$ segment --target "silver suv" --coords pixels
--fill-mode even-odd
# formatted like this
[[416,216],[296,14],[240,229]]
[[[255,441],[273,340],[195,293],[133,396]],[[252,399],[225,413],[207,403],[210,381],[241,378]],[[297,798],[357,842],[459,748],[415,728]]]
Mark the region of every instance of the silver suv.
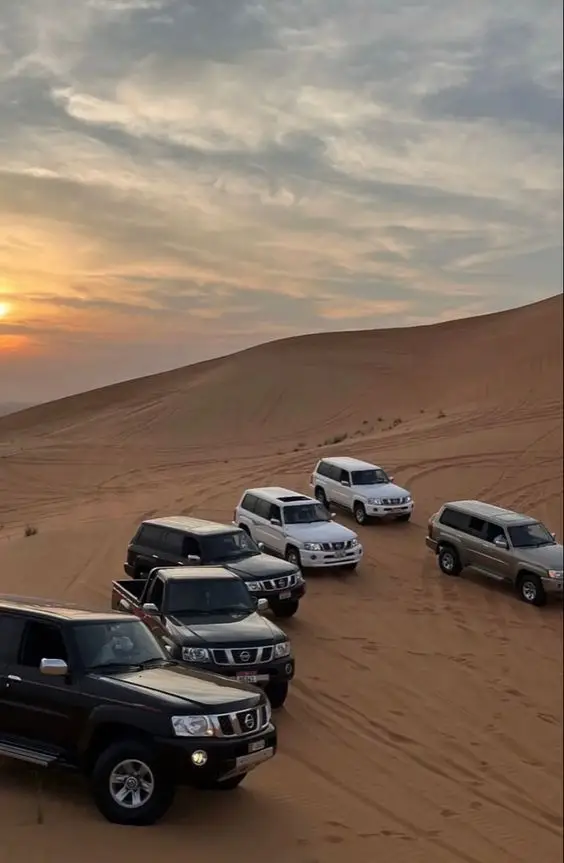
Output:
[[548,594],[563,595],[563,547],[541,522],[533,518],[482,502],[470,500],[447,503],[429,519],[426,544],[437,556],[440,569],[447,575],[457,576],[467,567],[496,580],[512,583],[522,601],[537,606],[545,605]]

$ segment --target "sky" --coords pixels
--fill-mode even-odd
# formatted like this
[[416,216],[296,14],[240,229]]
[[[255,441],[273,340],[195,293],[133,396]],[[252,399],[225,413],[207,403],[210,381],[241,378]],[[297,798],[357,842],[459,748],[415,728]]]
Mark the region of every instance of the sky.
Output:
[[228,353],[260,342],[306,332],[426,324],[525,304],[562,291],[562,7],[555,0],[80,0],[0,0],[0,401],[41,401]]

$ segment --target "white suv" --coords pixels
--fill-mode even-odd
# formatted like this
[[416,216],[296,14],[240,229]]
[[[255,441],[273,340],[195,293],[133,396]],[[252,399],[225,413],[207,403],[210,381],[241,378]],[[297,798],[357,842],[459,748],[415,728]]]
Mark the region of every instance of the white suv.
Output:
[[355,569],[362,557],[363,550],[355,533],[349,529],[332,521],[332,515],[314,498],[279,487],[247,489],[234,511],[234,524],[247,531],[254,540],[266,549],[303,568],[317,568],[336,567]]
[[414,507],[414,502],[409,492],[401,487],[393,484],[393,477],[388,476],[381,467],[350,457],[327,457],[318,462],[309,480],[317,500],[327,507],[334,504],[353,512],[356,520],[359,524],[364,524],[368,518],[384,518],[389,517],[401,521],[409,521]]

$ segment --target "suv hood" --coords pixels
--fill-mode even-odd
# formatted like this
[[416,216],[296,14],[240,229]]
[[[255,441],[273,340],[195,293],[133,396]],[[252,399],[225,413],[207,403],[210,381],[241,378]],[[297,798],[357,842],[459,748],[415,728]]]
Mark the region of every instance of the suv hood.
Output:
[[246,646],[260,646],[278,641],[284,641],[288,638],[277,626],[258,613],[253,613],[243,618],[238,618],[223,614],[215,616],[194,618],[188,614],[169,617],[170,622],[174,627],[181,640],[185,641],[185,646],[193,646],[199,642],[203,645],[235,645],[242,642]]
[[555,544],[533,548],[523,548],[515,549],[515,553],[519,556],[519,559],[544,568],[558,571],[562,571],[564,566],[564,547],[560,544]]
[[298,572],[294,565],[284,560],[265,554],[261,554],[248,557],[239,561],[229,562],[223,563],[222,566],[244,579],[246,578],[273,578],[289,575]]
[[184,709],[187,702],[200,708],[226,706],[236,703],[240,705],[239,709],[256,705],[260,700],[260,696],[252,686],[233,682],[223,677],[191,669],[179,664],[177,665],[133,671],[107,674],[97,674],[98,679],[103,679],[105,684],[113,684],[121,690],[125,687],[132,691],[157,696],[160,701],[175,705],[181,702]]
[[409,496],[409,492],[405,489],[393,483],[387,483],[385,484],[380,484],[357,486],[353,487],[353,491],[365,498],[393,498]]
[[308,542],[339,542],[348,541],[357,538],[357,534],[345,526],[332,522],[316,522],[308,524],[288,525],[286,529],[286,535],[290,538],[303,543]]

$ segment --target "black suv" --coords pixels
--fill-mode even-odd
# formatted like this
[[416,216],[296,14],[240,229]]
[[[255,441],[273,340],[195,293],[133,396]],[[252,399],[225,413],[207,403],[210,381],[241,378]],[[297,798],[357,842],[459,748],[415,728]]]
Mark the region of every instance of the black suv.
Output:
[[266,598],[275,617],[285,618],[293,616],[298,609],[300,599],[305,594],[306,586],[300,570],[296,565],[264,553],[245,531],[234,525],[226,525],[190,517],[167,517],[144,521],[129,544],[124,569],[127,575],[136,578],[145,576],[155,567],[187,566],[192,564],[221,565],[238,575],[257,598]]
[[82,771],[89,779],[97,807],[110,822],[147,826],[162,817],[172,802],[176,783],[190,784],[200,789],[234,790],[250,770],[276,753],[277,739],[266,697],[257,688],[186,668],[169,657],[147,627],[135,617],[111,612],[99,613],[41,600],[0,596],[0,756],[22,760],[42,767],[62,766]]
[[258,613],[264,600],[258,600],[249,592],[239,577],[223,567],[195,567],[183,568],[153,569],[147,579],[112,581],[112,608],[138,615],[160,640],[173,658],[186,662],[194,667],[231,677],[263,687],[273,708],[283,707],[288,693],[289,681],[294,677],[295,665],[290,641],[281,629]]

